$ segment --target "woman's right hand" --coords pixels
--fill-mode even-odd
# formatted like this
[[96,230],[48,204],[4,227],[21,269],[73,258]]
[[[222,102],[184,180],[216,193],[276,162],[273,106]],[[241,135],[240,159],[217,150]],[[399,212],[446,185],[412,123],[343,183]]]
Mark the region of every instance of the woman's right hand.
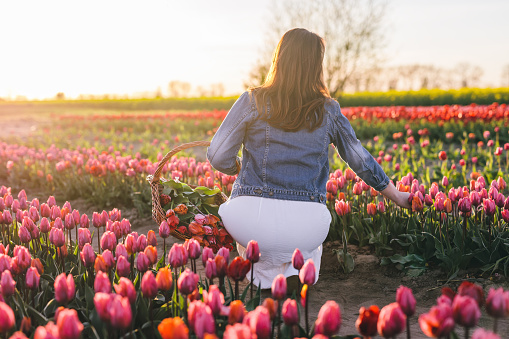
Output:
[[411,209],[411,204],[408,200],[410,193],[406,192],[400,192],[400,191],[396,189],[396,188],[391,181],[388,186],[383,190],[380,193],[397,204],[399,206],[403,208],[410,209]]

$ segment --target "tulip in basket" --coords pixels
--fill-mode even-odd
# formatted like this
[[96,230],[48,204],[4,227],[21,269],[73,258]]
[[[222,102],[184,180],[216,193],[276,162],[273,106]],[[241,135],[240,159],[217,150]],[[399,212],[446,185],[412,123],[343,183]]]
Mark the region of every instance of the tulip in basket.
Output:
[[219,205],[227,200],[226,195],[218,188],[213,189],[206,187],[189,185],[176,180],[168,180],[161,177],[164,166],[171,157],[182,150],[197,146],[208,146],[210,141],[196,141],[189,143],[183,144],[172,149],[159,163],[154,175],[148,175],[147,180],[151,183],[152,197],[152,218],[161,226],[160,231],[166,229],[168,233],[177,238],[182,240],[194,238],[203,246],[211,247],[215,252],[222,247],[233,249],[233,239],[223,226],[218,213]]

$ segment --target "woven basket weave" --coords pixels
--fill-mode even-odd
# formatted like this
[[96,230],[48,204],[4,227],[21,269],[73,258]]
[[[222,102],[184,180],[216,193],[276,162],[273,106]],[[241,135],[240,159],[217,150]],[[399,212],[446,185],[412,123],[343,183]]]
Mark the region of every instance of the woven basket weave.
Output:
[[[211,141],[196,141],[188,143],[182,144],[174,148],[166,154],[164,158],[160,161],[154,175],[147,176],[147,180],[150,182],[152,199],[152,218],[159,226],[162,221],[166,219],[166,213],[161,206],[160,195],[163,189],[161,182],[169,181],[167,179],[161,178],[161,173],[165,165],[172,156],[183,150],[198,146],[209,146]],[[229,198],[222,192],[215,196],[215,203],[219,205],[225,202]],[[171,235],[179,239],[184,240],[192,237],[183,234],[174,229],[171,233]],[[188,185],[193,188],[197,186]]]

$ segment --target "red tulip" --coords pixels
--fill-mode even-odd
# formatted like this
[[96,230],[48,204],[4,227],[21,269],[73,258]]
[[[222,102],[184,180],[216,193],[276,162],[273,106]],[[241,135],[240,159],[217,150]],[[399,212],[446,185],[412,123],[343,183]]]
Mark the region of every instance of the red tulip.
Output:
[[166,267],[161,267],[163,268],[160,268],[156,276],[156,281],[158,289],[162,291],[167,291],[171,289],[173,283],[172,278],[172,274],[170,270]]
[[369,203],[367,206],[367,211],[368,215],[372,216],[376,215],[377,211],[376,205],[373,203]]
[[72,339],[79,338],[84,327],[82,323],[79,321],[77,311],[73,309],[63,309],[59,314],[57,322],[57,326],[60,339]]
[[128,298],[118,295],[114,295],[111,300],[108,306],[109,320],[112,326],[117,329],[123,330],[127,330],[131,325],[132,319],[132,315],[131,306]]
[[66,275],[65,273],[61,273],[61,274],[57,276],[54,283],[55,293],[55,299],[61,304],[66,304],[70,302],[75,296],[75,285],[74,280],[72,274]]
[[26,277],[26,287],[33,290],[38,288],[39,287],[40,279],[40,275],[36,267],[31,267],[27,270]]
[[222,256],[218,254],[214,259],[216,267],[217,276],[221,278],[225,276],[227,271],[227,259]]
[[397,290],[396,295],[396,301],[400,306],[404,314],[408,317],[412,316],[415,313],[416,301],[414,297],[411,289],[404,286],[400,286]]
[[468,296],[472,297],[477,303],[480,308],[484,303],[484,292],[481,286],[475,284],[467,281],[464,281],[458,288],[458,293],[459,295]]
[[357,330],[362,336],[367,337],[374,337],[377,333],[377,323],[380,311],[377,305],[373,305],[366,309],[365,307],[361,307],[359,311],[359,316],[355,324]]
[[495,318],[503,318],[509,316],[509,291],[505,292],[502,287],[497,289],[491,288],[488,294],[486,301],[486,310],[489,315]]
[[448,160],[447,159],[447,155],[445,151],[440,151],[438,157],[439,155],[439,159],[442,161]]
[[199,280],[199,275],[194,273],[190,270],[187,267],[184,272],[183,271],[177,281],[177,285],[180,292],[184,295],[188,295],[192,293],[196,288]]
[[454,320],[452,316],[452,309],[450,305],[442,303],[436,306],[433,306],[428,313],[421,314],[419,317],[419,324],[421,329],[426,336],[436,338],[447,337],[453,329],[455,325]]
[[241,257],[237,256],[239,257],[234,258],[234,259],[228,267],[227,272],[228,276],[235,280],[235,281],[239,281],[243,280],[251,268],[251,263],[249,260],[245,260]]
[[406,325],[406,317],[402,310],[397,302],[394,302],[382,308],[380,312],[377,324],[377,328],[380,335],[386,338],[393,337],[400,333],[405,329]]
[[452,307],[453,309],[453,317],[456,323],[462,326],[467,327],[472,327],[476,326],[478,322],[481,315],[480,309],[477,301],[473,298],[467,295],[456,295],[453,301]]
[[297,247],[294,252],[292,256],[292,263],[293,267],[297,270],[300,270],[304,264],[304,259],[302,254],[300,250]]
[[230,303],[229,309],[230,308],[228,316],[228,323],[230,324],[239,323],[243,321],[245,313],[245,309],[243,303],[239,300],[235,300]]
[[320,310],[317,318],[315,322],[315,334],[321,334],[331,337],[339,331],[341,324],[341,314],[339,306],[335,301],[329,300],[322,306]]
[[115,292],[120,295],[127,298],[132,305],[135,302],[136,298],[136,291],[132,282],[132,281],[124,277],[119,278],[119,283],[114,285]]
[[315,282],[316,269],[314,263],[312,259],[308,259],[304,265],[303,266],[299,273],[299,277],[302,284],[305,284],[309,286],[314,284]]
[[10,307],[10,306],[5,303],[1,301],[0,302],[0,333],[3,334],[7,334],[7,333],[15,324],[15,318],[14,313]]
[[6,270],[2,273],[0,281],[1,290],[3,297],[8,298],[14,294],[15,293],[15,289],[16,283],[13,278],[11,274],[11,272]]
[[283,320],[286,325],[291,326],[299,323],[299,319],[298,308],[296,300],[288,299],[283,303],[282,310],[282,314]]
[[158,289],[157,288],[157,283],[153,273],[150,271],[146,271],[142,278],[141,285],[142,292],[144,297],[150,299],[154,299],[157,294]]

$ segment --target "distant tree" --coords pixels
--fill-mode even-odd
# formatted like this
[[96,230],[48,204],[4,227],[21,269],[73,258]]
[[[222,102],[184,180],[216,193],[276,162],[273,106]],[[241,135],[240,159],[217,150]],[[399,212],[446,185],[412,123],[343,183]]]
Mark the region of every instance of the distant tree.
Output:
[[272,17],[267,26],[267,41],[262,52],[262,62],[258,62],[251,73],[248,81],[249,85],[257,85],[262,83],[270,65],[272,53],[282,35],[291,28],[302,27],[315,32],[323,37],[326,42],[326,51],[324,63],[324,74],[326,83],[332,96],[338,97],[353,78],[355,80],[356,74],[372,68],[380,62],[381,49],[384,45],[384,22],[386,7],[386,1],[364,0],[316,0],[312,1],[298,0],[283,0],[271,2],[271,9]]
[[168,96],[171,97],[177,97],[175,98],[184,97],[188,97],[191,90],[191,86],[189,83],[180,81],[171,81],[168,85]]
[[458,78],[459,83],[459,87],[464,88],[472,87],[476,87],[480,86],[480,81],[482,76],[484,72],[481,67],[465,62],[463,62],[456,65],[456,66],[453,70]]
[[65,94],[63,92],[59,92],[55,95],[55,99],[58,100],[65,100]]
[[210,84],[210,96],[215,97],[220,97],[224,96],[225,89],[223,84],[221,83]]

